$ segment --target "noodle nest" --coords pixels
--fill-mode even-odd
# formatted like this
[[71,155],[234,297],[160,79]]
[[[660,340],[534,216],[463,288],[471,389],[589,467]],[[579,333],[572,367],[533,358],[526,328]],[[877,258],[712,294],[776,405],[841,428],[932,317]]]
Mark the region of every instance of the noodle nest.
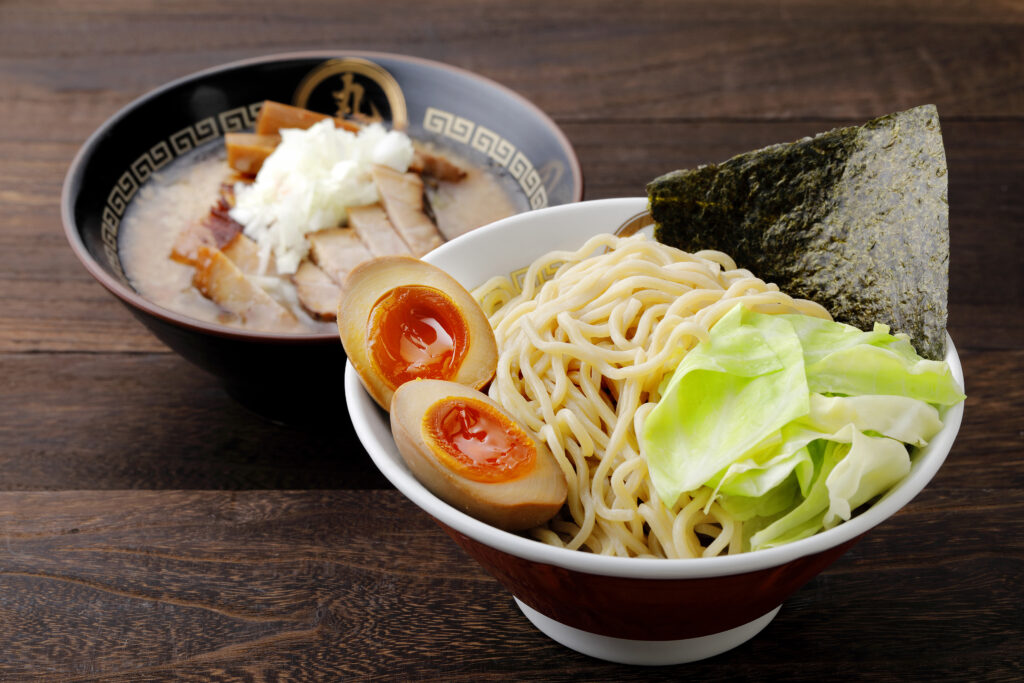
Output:
[[590,239],[577,251],[550,251],[527,268],[521,289],[511,277],[495,277],[473,291],[494,328],[500,354],[496,375],[489,389],[490,396],[531,429],[551,449],[567,480],[569,492],[563,511],[545,525],[529,531],[534,538],[553,545],[613,556],[684,558],[741,552],[743,527],[713,500],[707,487],[685,494],[669,507],[657,497],[638,441],[645,418],[660,398],[659,385],[697,343],[708,338],[710,328],[738,303],[760,313],[799,313],[829,318],[828,311],[810,301],[795,299],[737,266],[728,255],[715,251],[688,253],[661,244],[640,233],[626,238],[603,233]]

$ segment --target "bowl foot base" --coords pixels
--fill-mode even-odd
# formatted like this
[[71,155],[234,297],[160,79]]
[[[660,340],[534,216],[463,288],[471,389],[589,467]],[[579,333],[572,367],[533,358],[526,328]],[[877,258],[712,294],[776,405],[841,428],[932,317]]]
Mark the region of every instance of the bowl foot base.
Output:
[[635,665],[666,665],[686,663],[708,658],[720,654],[738,646],[755,636],[769,624],[779,611],[780,606],[752,621],[726,631],[705,636],[677,640],[655,641],[624,639],[594,634],[563,624],[544,615],[516,599],[516,603],[525,616],[543,633],[560,644],[585,655],[617,663]]

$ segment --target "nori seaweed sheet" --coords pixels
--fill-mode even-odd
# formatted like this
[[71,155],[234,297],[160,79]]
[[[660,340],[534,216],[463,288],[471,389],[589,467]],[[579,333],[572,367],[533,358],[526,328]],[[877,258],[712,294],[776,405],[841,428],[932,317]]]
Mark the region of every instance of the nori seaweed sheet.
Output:
[[875,119],[862,126],[836,129],[819,135],[742,154],[720,164],[671,172],[648,183],[647,190],[657,240],[689,252],[710,248],[726,252],[742,267],[794,297],[811,299],[826,307],[835,319],[869,331],[876,321],[908,335],[920,355],[932,359],[944,358],[947,311],[949,242],[946,162],[936,106],[926,105]]

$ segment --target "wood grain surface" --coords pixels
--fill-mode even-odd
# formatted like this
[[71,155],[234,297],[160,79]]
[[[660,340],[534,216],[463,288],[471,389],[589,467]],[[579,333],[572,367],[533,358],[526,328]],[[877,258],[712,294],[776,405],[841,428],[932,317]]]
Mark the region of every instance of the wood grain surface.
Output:
[[[1020,681],[1024,677],[1024,305],[1024,3],[1013,1],[722,1],[424,2],[32,0],[0,1],[0,681],[47,680],[157,681],[450,680],[725,680]],[[522,93],[559,122],[582,160],[587,199],[639,195],[655,175],[929,102],[939,106],[948,161],[951,242],[949,331],[961,354],[969,397],[962,429],[945,465],[921,496],[790,599],[765,631],[741,647],[705,662],[659,669],[618,666],[577,654],[545,638],[519,613],[509,595],[381,477],[355,438],[340,400],[335,416],[305,426],[273,424],[232,401],[214,379],[167,350],[80,266],[63,237],[59,203],[64,174],[85,138],[118,109],[158,85],[198,70],[245,57],[318,48],[395,52],[435,59],[478,72]]]

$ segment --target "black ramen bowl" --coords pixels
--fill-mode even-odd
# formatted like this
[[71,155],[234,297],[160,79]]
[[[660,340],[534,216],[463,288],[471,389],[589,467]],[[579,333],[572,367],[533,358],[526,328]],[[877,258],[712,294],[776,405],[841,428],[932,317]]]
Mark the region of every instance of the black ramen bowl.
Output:
[[[454,151],[465,160],[496,170],[524,206],[534,209],[580,201],[584,189],[579,162],[567,138],[550,118],[523,97],[498,84],[461,69],[422,59],[379,53],[338,51],[291,53],[241,61],[206,70],[169,83],[137,99],[104,123],[85,143],[67,172],[62,195],[63,222],[69,243],[87,270],[165,344],[189,361],[222,379],[231,395],[265,415],[287,420],[325,402],[336,408],[346,359],[336,331],[305,334],[254,332],[189,317],[150,302],[133,289],[122,266],[118,235],[124,213],[146,183],[176,160],[204,146],[218,144],[226,133],[250,130],[263,100],[276,100],[336,116],[344,105],[404,129],[410,136]],[[359,100],[338,97],[354,86],[359,89]]]

